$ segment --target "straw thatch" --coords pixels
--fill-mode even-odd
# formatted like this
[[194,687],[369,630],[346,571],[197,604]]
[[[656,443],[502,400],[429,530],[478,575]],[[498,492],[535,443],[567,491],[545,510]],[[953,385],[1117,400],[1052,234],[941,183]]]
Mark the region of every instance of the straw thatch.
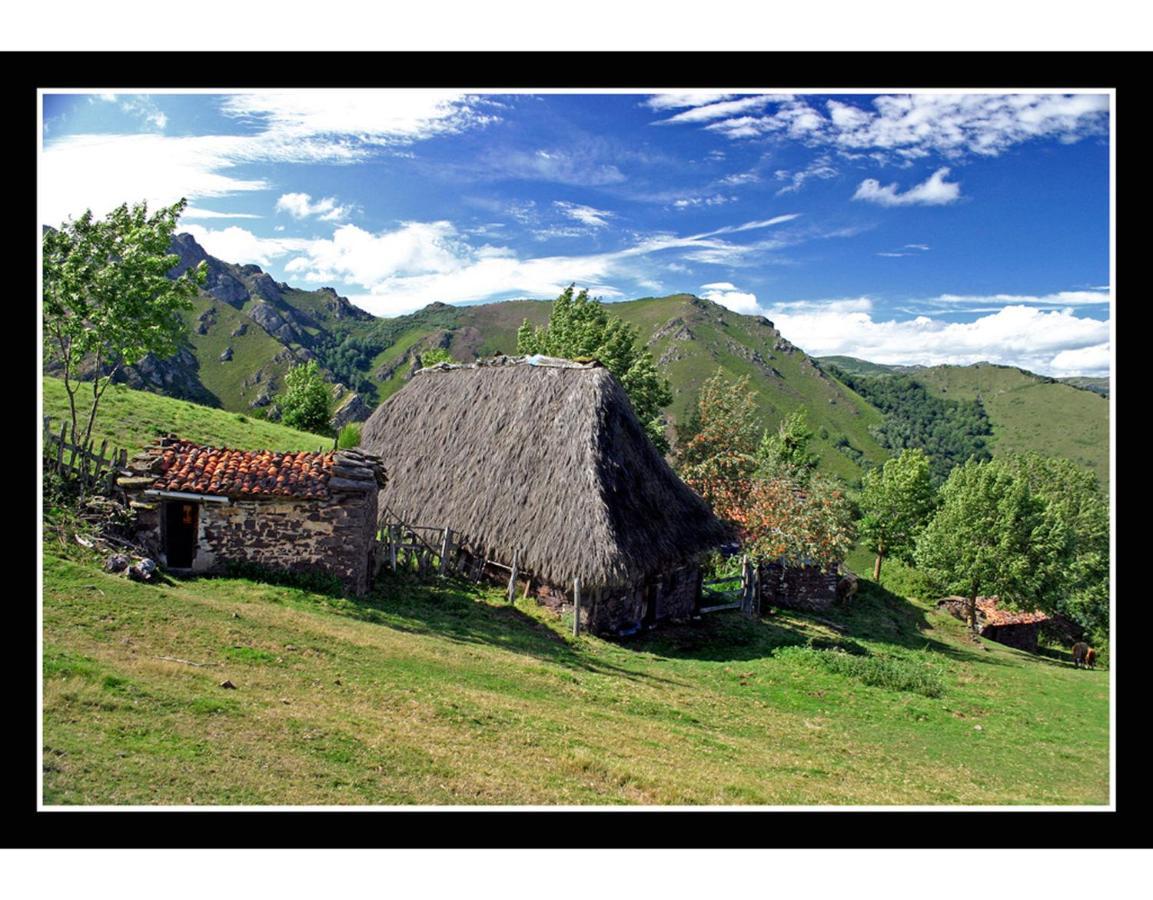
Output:
[[361,447],[384,457],[392,478],[381,494],[381,509],[410,524],[452,528],[471,549],[508,564],[517,549],[520,570],[550,583],[568,586],[579,577],[583,589],[635,584],[647,576],[664,573],[723,543],[730,535],[703,500],[678,478],[644,433],[622,388],[605,368],[545,360],[543,366],[510,359],[504,365],[442,366],[418,371],[409,384],[374,411],[363,427]]

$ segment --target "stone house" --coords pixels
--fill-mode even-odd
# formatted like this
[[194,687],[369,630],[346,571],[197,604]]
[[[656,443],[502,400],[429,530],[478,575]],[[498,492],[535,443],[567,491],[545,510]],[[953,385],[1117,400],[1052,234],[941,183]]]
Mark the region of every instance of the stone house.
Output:
[[[980,635],[994,641],[1032,653],[1037,653],[1039,629],[1050,621],[1051,617],[1040,611],[1011,611],[998,607],[999,597],[977,597],[977,624]],[[967,622],[967,601],[965,597],[951,596],[937,601],[937,607]]]
[[230,564],[241,563],[290,572],[323,572],[337,577],[346,591],[357,596],[367,592],[371,583],[377,521],[377,495],[387,482],[380,458],[357,451],[279,453],[205,447],[169,434],[129,461],[127,474],[117,480],[136,515],[135,540],[171,571],[198,573],[226,573]]
[[[407,525],[451,529],[465,556],[517,569],[538,601],[555,608],[573,609],[578,581],[581,625],[596,633],[626,635],[660,621],[690,618],[701,607],[701,557],[733,537],[702,499],[684,484],[649,440],[622,387],[604,366],[543,357],[499,357],[466,366],[442,364],[417,371],[409,383],[377,408],[362,429],[362,447],[388,456],[391,480],[381,494],[382,510]],[[508,568],[491,574],[509,582]]]

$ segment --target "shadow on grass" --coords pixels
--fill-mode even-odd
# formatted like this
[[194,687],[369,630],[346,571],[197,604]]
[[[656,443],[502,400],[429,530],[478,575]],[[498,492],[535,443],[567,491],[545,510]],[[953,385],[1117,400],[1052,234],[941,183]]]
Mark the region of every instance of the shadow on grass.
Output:
[[487,602],[492,596],[492,590],[450,577],[436,583],[403,576],[379,577],[371,596],[354,600],[330,601],[329,605],[340,613],[363,621],[376,623],[404,633],[434,636],[459,643],[480,644],[529,656],[564,667],[646,681],[675,683],[671,680],[618,666],[600,659],[591,659],[554,630],[514,606]]

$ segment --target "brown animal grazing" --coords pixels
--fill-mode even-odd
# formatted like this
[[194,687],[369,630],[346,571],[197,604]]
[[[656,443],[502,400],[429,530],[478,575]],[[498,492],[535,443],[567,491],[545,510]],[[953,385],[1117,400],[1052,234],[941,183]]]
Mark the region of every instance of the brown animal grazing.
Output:
[[1090,669],[1095,669],[1096,653],[1095,649],[1090,647],[1087,652],[1085,658],[1085,665]]
[[1072,651],[1074,664],[1075,668],[1079,668],[1086,663],[1087,656],[1090,651],[1089,645],[1084,642],[1078,642],[1073,645]]

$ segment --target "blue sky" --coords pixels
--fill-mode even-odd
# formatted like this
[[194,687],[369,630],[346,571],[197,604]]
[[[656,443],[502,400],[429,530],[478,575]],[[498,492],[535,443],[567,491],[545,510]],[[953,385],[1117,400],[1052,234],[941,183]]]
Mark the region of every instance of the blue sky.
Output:
[[125,201],[190,202],[181,224],[213,254],[233,263],[256,262],[279,280],[307,288],[329,285],[377,315],[398,315],[434,302],[471,303],[518,297],[552,298],[571,281],[608,301],[685,292],[706,296],[739,312],[767,315],[789,339],[814,355],[844,353],[880,362],[930,364],[993,361],[1054,375],[1110,373],[1108,94],[792,94],[743,92],[466,94],[431,90],[288,91],[220,94],[133,94],[110,91],[45,96],[40,196],[42,222],[56,224],[89,208],[100,214]]

